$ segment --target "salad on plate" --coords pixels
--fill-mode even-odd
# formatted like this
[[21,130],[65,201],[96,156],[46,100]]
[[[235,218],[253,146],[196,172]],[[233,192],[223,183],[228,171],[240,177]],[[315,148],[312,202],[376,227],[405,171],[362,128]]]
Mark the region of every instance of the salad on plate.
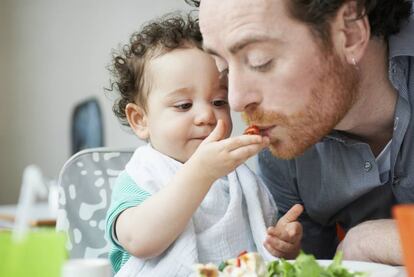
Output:
[[252,252],[243,252],[236,258],[225,261],[218,266],[211,264],[198,264],[195,266],[196,276],[201,277],[321,277],[357,277],[368,276],[368,274],[363,272],[355,272],[345,268],[342,264],[342,253],[338,252],[331,263],[325,266],[320,264],[313,255],[309,255],[301,252],[295,260],[289,261],[282,259],[273,261],[266,263],[258,253]]

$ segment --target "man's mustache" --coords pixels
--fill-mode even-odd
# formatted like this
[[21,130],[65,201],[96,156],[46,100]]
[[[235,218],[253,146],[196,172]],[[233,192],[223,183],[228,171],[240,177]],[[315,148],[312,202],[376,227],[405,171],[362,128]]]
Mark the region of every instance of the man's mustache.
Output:
[[284,126],[289,125],[289,120],[287,116],[277,112],[273,111],[264,111],[264,110],[260,108],[256,108],[255,110],[247,112],[242,112],[242,118],[248,126],[249,125],[253,124],[260,125],[279,125]]

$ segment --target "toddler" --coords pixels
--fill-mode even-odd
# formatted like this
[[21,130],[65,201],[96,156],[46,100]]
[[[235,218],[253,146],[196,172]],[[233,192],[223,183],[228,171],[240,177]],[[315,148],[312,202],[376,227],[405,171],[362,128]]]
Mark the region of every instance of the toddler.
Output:
[[169,15],[146,25],[131,37],[130,44],[114,55],[112,70],[114,78],[112,87],[120,93],[113,110],[122,123],[129,126],[138,138],[148,142],[145,146],[138,147],[117,180],[112,193],[112,202],[107,214],[106,234],[114,247],[109,256],[117,276],[187,276],[191,274],[195,263],[215,263],[236,256],[243,251],[257,251],[266,259],[273,257],[268,252],[280,256],[297,255],[297,245],[301,238],[300,224],[295,220],[301,212],[301,206],[286,214],[293,219],[273,226],[277,212],[273,200],[265,187],[243,162],[268,146],[268,138],[257,135],[243,135],[230,138],[232,126],[227,98],[226,80],[220,76],[213,59],[201,49],[202,38],[198,28],[198,21],[190,16]]

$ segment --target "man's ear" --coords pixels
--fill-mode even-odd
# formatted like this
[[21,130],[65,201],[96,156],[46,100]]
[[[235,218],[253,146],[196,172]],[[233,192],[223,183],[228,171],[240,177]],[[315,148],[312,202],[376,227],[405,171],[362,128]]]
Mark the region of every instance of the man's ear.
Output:
[[145,112],[143,108],[139,106],[134,103],[128,103],[125,109],[127,120],[134,133],[141,139],[146,140],[149,138],[149,130],[147,122],[147,117]]
[[355,65],[360,62],[363,57],[370,40],[370,28],[368,16],[364,15],[364,11],[362,11],[362,18],[358,12],[357,2],[353,0],[351,1],[346,1],[338,11],[338,12],[332,23],[332,36],[334,47],[336,47],[349,64]]

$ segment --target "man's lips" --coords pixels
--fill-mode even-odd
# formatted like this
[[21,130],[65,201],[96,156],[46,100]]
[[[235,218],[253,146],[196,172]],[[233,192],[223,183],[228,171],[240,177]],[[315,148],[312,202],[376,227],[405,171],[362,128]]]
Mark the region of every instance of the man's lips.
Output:
[[269,136],[272,129],[276,127],[276,125],[264,126],[256,125],[259,129],[261,135],[264,136]]

